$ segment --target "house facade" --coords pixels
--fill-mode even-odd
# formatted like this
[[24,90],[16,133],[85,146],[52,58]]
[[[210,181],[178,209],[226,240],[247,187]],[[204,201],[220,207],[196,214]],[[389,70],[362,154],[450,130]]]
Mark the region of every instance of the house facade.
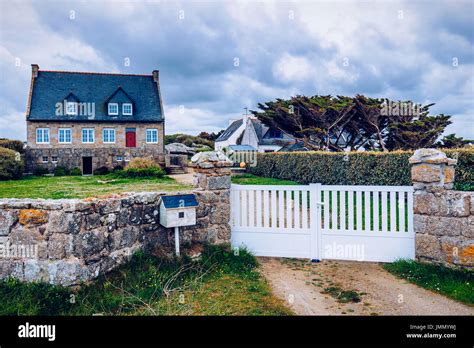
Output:
[[150,157],[160,164],[165,164],[164,139],[164,118],[158,71],[153,71],[151,75],[143,75],[49,71],[39,70],[39,66],[34,64],[32,68],[32,76],[26,117],[27,129],[26,170],[31,173],[39,166],[47,168],[52,172],[56,166],[71,168],[80,168],[84,175],[92,174],[94,170],[103,167],[111,169],[117,166],[125,166],[133,157]]
[[259,152],[274,152],[278,151],[283,147],[295,143],[295,139],[281,130],[272,129],[265,125],[254,116],[244,115],[242,119],[234,121],[228,127],[215,142],[215,150],[221,150],[231,145],[244,145],[252,147],[255,150]]

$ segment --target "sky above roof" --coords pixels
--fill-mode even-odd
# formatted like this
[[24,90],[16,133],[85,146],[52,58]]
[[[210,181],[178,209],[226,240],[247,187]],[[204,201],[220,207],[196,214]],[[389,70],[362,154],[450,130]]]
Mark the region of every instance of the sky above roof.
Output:
[[14,1],[0,1],[0,137],[26,139],[25,115],[31,72],[31,64],[35,63],[45,70],[59,70],[151,74],[152,70],[159,68],[167,134],[178,132],[196,134],[201,131],[217,131],[228,126],[228,120],[241,117],[244,107],[255,110],[258,103],[299,94],[349,95],[362,94],[374,97],[408,100],[423,104],[436,103],[431,112],[452,115],[453,124],[446,130],[474,140],[474,2],[470,1],[341,1],[231,1],[142,1]]

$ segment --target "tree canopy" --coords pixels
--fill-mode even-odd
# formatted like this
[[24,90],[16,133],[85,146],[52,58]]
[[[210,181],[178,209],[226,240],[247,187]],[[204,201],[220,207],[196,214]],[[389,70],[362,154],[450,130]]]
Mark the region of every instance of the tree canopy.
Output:
[[342,151],[346,149],[355,150],[361,149],[372,150],[383,150],[412,149],[432,146],[450,123],[450,116],[441,114],[435,116],[429,115],[429,109],[433,104],[423,105],[416,105],[409,101],[390,101],[386,99],[369,98],[358,94],[354,97],[338,96],[307,96],[297,95],[287,100],[281,99],[258,104],[259,110],[250,112],[269,127],[282,130],[296,139],[304,142],[306,148],[317,150]]

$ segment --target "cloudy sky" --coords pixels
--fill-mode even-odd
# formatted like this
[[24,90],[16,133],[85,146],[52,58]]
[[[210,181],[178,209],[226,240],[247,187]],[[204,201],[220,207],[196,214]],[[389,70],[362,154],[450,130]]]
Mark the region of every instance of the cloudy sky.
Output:
[[165,110],[167,134],[181,132],[195,134],[201,131],[216,131],[227,126],[228,120],[242,115],[244,107],[255,109],[258,102],[300,94],[348,95],[363,94],[374,97],[410,100],[419,103],[436,103],[431,112],[452,115],[453,124],[447,130],[474,140],[474,1],[435,1],[253,1],[70,1],[17,1],[0,0],[0,137],[25,139],[25,113],[31,75],[31,63],[38,63],[39,69],[147,74],[159,68]]

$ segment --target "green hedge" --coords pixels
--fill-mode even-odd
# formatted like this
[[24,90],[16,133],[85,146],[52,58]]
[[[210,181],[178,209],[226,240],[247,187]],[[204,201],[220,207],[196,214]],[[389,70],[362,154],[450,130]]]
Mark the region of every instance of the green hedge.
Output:
[[[258,154],[257,167],[250,167],[251,172],[255,175],[295,181],[302,184],[315,183],[320,183],[328,185],[412,185],[408,159],[412,156],[413,151],[395,151],[390,153],[376,152],[352,152],[348,153],[320,152],[299,152]],[[460,189],[471,186],[474,181],[474,149],[450,149],[445,151],[450,158],[459,158],[456,167],[456,187]]]
[[0,180],[5,180],[20,179],[22,176],[24,168],[23,161],[17,158],[18,153],[10,149],[0,147]]

